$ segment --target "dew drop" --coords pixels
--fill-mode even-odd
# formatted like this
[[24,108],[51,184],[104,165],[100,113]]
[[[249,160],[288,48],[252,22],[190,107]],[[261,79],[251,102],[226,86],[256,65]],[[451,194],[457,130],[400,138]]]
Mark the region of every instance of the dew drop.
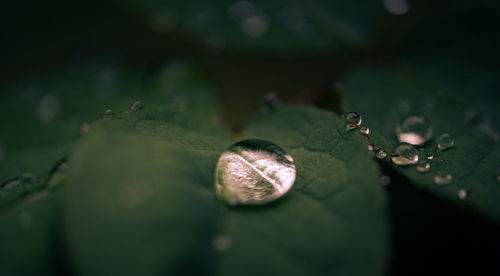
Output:
[[361,133],[365,135],[369,135],[370,130],[369,129],[367,126],[361,126],[359,129]]
[[408,0],[384,0],[383,3],[386,10],[390,13],[394,15],[403,15],[409,12],[410,6]]
[[379,148],[381,149],[378,149],[376,153],[376,157],[381,160],[385,159],[387,156],[387,152],[383,149]]
[[450,148],[454,147],[454,140],[452,136],[448,133],[443,133],[445,134],[441,134],[437,140],[437,145],[439,150],[446,150]]
[[216,184],[216,189],[218,197],[231,205],[259,205],[268,203],[282,197],[292,186],[295,180],[296,172],[292,157],[281,148],[273,143],[267,141],[255,139],[250,139],[238,142],[223,152],[217,163],[215,180]]
[[83,135],[87,134],[90,130],[91,129],[90,124],[86,123],[83,123],[80,128],[80,133]]
[[452,179],[452,175],[445,172],[438,172],[434,177],[434,183],[438,185],[446,185],[450,183],[451,183]]
[[356,112],[349,112],[344,115],[344,119],[346,124],[347,129],[353,129],[358,128],[362,121],[362,119],[361,115]]
[[423,162],[419,162],[416,167],[417,171],[422,173],[427,172],[430,168],[430,163],[426,161],[421,161]]
[[212,247],[217,251],[223,251],[227,250],[231,247],[233,242],[232,237],[228,234],[221,234],[214,237],[213,236],[212,243]]
[[382,175],[380,178],[380,184],[383,186],[387,186],[389,185],[391,181],[390,177],[386,175]]
[[44,96],[40,101],[38,107],[38,115],[41,121],[43,122],[47,122],[52,120],[58,115],[60,108],[59,100],[55,95],[51,94]]
[[112,109],[106,109],[102,117],[103,118],[108,118],[112,117],[114,113],[113,113]]
[[396,132],[399,142],[406,143],[414,145],[421,145],[428,141],[432,136],[433,131],[431,126],[427,119],[420,116],[413,115],[404,119],[396,128]]
[[467,198],[469,194],[469,192],[465,189],[460,189],[458,192],[458,196],[460,200],[463,200]]
[[427,152],[426,157],[428,160],[432,160],[434,157],[434,153],[432,152]]
[[376,146],[372,143],[368,144],[368,150],[370,151],[374,151],[375,147]]
[[280,98],[277,94],[273,92],[268,92],[270,93],[266,93],[263,97],[262,95],[259,106],[262,113],[269,113],[274,111],[279,108],[282,104],[282,102]]
[[143,105],[140,101],[136,101],[131,105],[130,109],[133,111],[139,111],[143,109]]
[[243,33],[250,37],[254,37],[252,38],[258,37],[262,35],[267,31],[268,27],[268,21],[263,16],[255,15],[247,18],[243,21],[242,25],[242,29]]
[[418,152],[412,145],[408,144],[400,144],[393,150],[391,158],[392,162],[396,165],[402,166],[406,166],[413,165],[417,163],[419,159]]

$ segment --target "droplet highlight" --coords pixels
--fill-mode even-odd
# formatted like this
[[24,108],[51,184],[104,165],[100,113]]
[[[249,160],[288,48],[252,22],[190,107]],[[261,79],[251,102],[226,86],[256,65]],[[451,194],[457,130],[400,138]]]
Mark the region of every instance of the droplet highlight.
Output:
[[455,143],[453,137],[448,133],[442,133],[437,140],[437,145],[439,150],[446,150],[451,148],[454,147]]
[[428,160],[432,160],[434,157],[434,153],[432,152],[428,152],[426,153],[426,157]]
[[458,196],[460,200],[464,200],[469,196],[469,192],[465,189],[460,189],[458,192]]
[[408,166],[413,165],[417,163],[419,159],[418,152],[412,145],[408,144],[400,144],[393,150],[391,158],[392,162],[396,165],[401,166]]
[[387,152],[383,149],[378,149],[376,153],[376,157],[381,160],[385,159],[387,156]]
[[413,115],[404,119],[396,128],[396,132],[399,142],[403,143],[407,143],[413,145],[422,145],[428,141],[432,136],[433,133],[432,128],[428,120],[425,117]]
[[452,182],[452,178],[451,174],[444,172],[438,172],[434,177],[434,183],[437,185],[446,185]]
[[262,205],[273,201],[285,195],[290,189],[295,181],[296,173],[296,169],[292,157],[281,148],[275,144],[267,141],[256,139],[250,139],[238,142],[223,152],[217,163],[215,181],[217,194],[220,199],[231,205]]

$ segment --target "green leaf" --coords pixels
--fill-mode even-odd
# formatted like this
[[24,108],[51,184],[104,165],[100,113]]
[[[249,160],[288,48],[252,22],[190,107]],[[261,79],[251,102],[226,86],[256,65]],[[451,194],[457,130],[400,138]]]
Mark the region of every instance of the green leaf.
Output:
[[[307,107],[285,107],[269,115],[260,116],[251,121],[243,132],[243,137],[269,140],[283,147],[294,159],[297,170],[297,179],[289,194],[274,204],[260,208],[243,208],[229,209],[221,218],[221,230],[232,237],[234,246],[218,255],[219,274],[230,275],[384,275],[385,269],[387,236],[385,223],[384,204],[384,197],[379,185],[377,169],[367,149],[365,138],[358,133],[346,131],[342,120],[330,113]],[[359,260],[363,260],[363,265],[359,266]]]
[[[360,68],[351,72],[347,75],[345,88],[346,110],[356,110],[363,116],[363,122],[369,126],[375,146],[383,148],[390,153],[397,143],[395,127],[404,117],[410,114],[419,114],[427,117],[431,122],[435,138],[425,145],[425,151],[436,151],[436,143],[434,139],[443,133],[450,133],[454,138],[456,147],[443,151],[437,151],[428,172],[420,173],[413,167],[395,167],[398,171],[406,176],[416,185],[431,191],[462,206],[469,206],[491,217],[500,218],[500,205],[497,200],[500,195],[500,186],[496,178],[496,170],[500,162],[500,150],[497,143],[490,137],[481,132],[473,125],[467,122],[466,113],[466,107],[454,97],[444,91],[436,89],[433,82],[428,80],[424,81],[419,76],[408,73],[404,74],[369,68]],[[451,173],[453,183],[443,186],[434,185],[433,176],[440,171]],[[459,189],[466,189],[470,195],[464,200],[459,199],[458,194]],[[390,162],[389,156],[384,162]]]
[[140,14],[149,19],[151,28],[155,31],[162,33],[167,33],[178,30],[205,43],[208,51],[215,51],[226,46],[244,49],[251,49],[277,51],[294,51],[321,50],[326,51],[335,48],[361,48],[369,45],[376,30],[376,23],[384,16],[383,2],[337,1],[276,1],[230,1],[226,0],[213,2],[199,1],[184,2],[151,0],[147,1],[127,0],[124,5],[130,10]]

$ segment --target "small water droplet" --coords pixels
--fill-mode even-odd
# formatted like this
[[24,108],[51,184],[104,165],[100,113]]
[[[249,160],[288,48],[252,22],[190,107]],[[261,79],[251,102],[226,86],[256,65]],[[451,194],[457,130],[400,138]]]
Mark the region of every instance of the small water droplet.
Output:
[[131,105],[130,109],[133,111],[139,111],[143,109],[143,105],[140,101],[136,101]]
[[392,162],[396,165],[403,166],[413,165],[417,163],[419,159],[418,152],[412,145],[408,144],[400,144],[393,150],[391,158]]
[[385,0],[383,1],[385,9],[390,13],[394,15],[402,15],[407,14],[410,8],[409,1],[407,0]]
[[267,93],[263,96],[262,97],[260,101],[260,109],[262,113],[269,113],[274,111],[278,109],[282,104],[282,102],[280,98],[277,94],[273,92],[268,92],[270,93]]
[[255,139],[251,139],[238,142],[223,152],[218,161],[216,169],[216,189],[218,197],[231,205],[259,205],[268,203],[281,197],[290,190],[295,180],[296,172],[292,157],[277,145],[267,141]]
[[114,114],[112,110],[113,109],[106,109],[102,117],[103,118],[109,118],[113,116]]
[[406,143],[414,145],[421,145],[428,141],[432,136],[433,131],[431,126],[427,119],[421,116],[412,115],[404,119],[396,128],[396,132],[399,142]]
[[376,153],[376,157],[381,160],[385,159],[387,156],[387,152],[383,149],[379,148],[381,149],[378,149]]
[[450,148],[454,147],[454,140],[452,136],[448,133],[443,133],[445,134],[441,134],[437,140],[437,145],[439,150],[446,150]]
[[249,17],[254,15],[256,11],[254,6],[251,2],[245,1],[239,1],[232,3],[228,8],[227,13],[235,22],[240,22],[244,20]]
[[362,119],[361,115],[356,112],[349,112],[344,115],[344,119],[346,124],[347,129],[354,129],[359,127],[362,121]]
[[359,129],[361,133],[368,136],[370,131],[368,127],[366,126],[361,126]]
[[426,157],[428,160],[432,160],[434,157],[434,153],[432,152],[427,152]]
[[43,97],[40,101],[38,107],[38,115],[41,121],[43,122],[47,122],[52,120],[58,115],[60,108],[59,100],[56,96],[52,94],[48,94]]
[[459,199],[463,200],[467,198],[469,194],[469,192],[465,189],[461,189],[458,191],[458,195]]
[[426,161],[421,161],[423,162],[419,162],[416,167],[417,171],[421,172],[422,173],[427,172],[430,168],[430,163]]
[[389,185],[391,181],[390,177],[386,175],[382,175],[380,179],[380,184],[383,186],[387,186]]
[[452,182],[452,178],[451,174],[444,172],[438,172],[434,177],[434,183],[438,185],[446,185]]
[[243,33],[250,37],[254,37],[252,38],[258,37],[262,35],[267,31],[268,27],[268,23],[267,19],[262,16],[256,15],[247,18],[243,21],[242,25],[242,29]]
[[372,143],[368,144],[368,150],[370,151],[374,151],[375,147],[376,146]]
[[80,133],[83,135],[87,134],[90,130],[91,129],[90,124],[86,123],[83,123],[80,128]]
[[214,237],[213,236],[212,243],[212,247],[217,251],[223,251],[227,250],[231,247],[233,242],[232,237],[228,234],[221,234]]

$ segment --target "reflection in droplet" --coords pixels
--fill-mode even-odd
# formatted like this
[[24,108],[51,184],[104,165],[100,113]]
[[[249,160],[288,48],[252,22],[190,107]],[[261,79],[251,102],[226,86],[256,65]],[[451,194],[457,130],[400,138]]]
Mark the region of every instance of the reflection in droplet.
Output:
[[382,186],[386,186],[390,184],[391,180],[389,176],[385,175],[382,175],[380,179],[380,183]]
[[412,145],[408,144],[400,144],[393,150],[391,158],[392,162],[396,165],[403,166],[413,165],[417,163],[419,159],[418,152]]
[[378,149],[376,153],[376,157],[381,160],[385,159],[387,157],[387,153],[384,149],[380,148],[381,149]]
[[272,92],[268,92],[263,96],[262,97],[260,101],[260,109],[262,113],[269,113],[274,111],[279,108],[282,104],[282,100],[280,98],[276,93]]
[[238,22],[242,21],[255,14],[255,8],[251,2],[245,1],[237,1],[230,5],[227,11],[228,15],[235,21]]
[[233,242],[232,237],[228,234],[221,234],[214,237],[213,236],[212,243],[212,247],[217,251],[223,251],[227,250],[231,247]]
[[469,194],[469,192],[465,189],[461,189],[458,191],[458,195],[459,199],[463,200],[467,198]]
[[454,140],[452,136],[448,133],[443,133],[445,134],[441,134],[437,140],[437,145],[439,150],[445,150],[454,147]]
[[416,167],[417,171],[421,172],[422,173],[427,172],[430,168],[430,163],[426,161],[421,161],[423,162],[419,162]]
[[219,158],[216,169],[216,189],[218,197],[231,205],[253,205],[266,204],[283,196],[292,186],[295,180],[296,172],[292,157],[277,145],[267,141],[255,139],[251,139],[238,142],[225,151]]
[[434,157],[434,153],[432,152],[427,152],[426,157],[428,160],[432,160]]
[[80,128],[80,133],[83,135],[87,134],[90,130],[91,126],[90,128],[90,124],[86,123],[83,123]]
[[365,135],[369,135],[370,129],[366,126],[361,126],[359,129],[361,133]]
[[344,118],[346,125],[347,129],[353,129],[358,128],[362,121],[362,119],[361,115],[356,112],[349,112],[345,114],[344,113]]
[[140,101],[136,101],[131,105],[130,109],[133,111],[139,111],[143,109],[143,105]]
[[437,173],[436,174],[434,177],[434,183],[438,185],[446,185],[452,182],[452,178],[451,174],[444,172],[441,171]]
[[59,98],[52,94],[48,94],[43,97],[40,101],[38,107],[38,113],[39,119],[43,122],[47,122],[53,120],[58,114],[60,109]]
[[113,116],[113,112],[112,109],[106,109],[102,117],[103,118],[109,118]]
[[262,16],[256,15],[247,18],[243,21],[242,25],[242,29],[243,33],[250,37],[258,37],[262,35],[267,31],[268,27],[268,23],[267,19]]
[[432,136],[432,128],[430,124],[427,119],[421,116],[417,116],[413,115],[406,118],[396,127],[396,133],[399,141],[402,142],[414,145],[421,145],[428,141]]
[[396,15],[403,15],[407,13],[408,13],[410,6],[408,0],[383,0],[384,6],[389,13]]

